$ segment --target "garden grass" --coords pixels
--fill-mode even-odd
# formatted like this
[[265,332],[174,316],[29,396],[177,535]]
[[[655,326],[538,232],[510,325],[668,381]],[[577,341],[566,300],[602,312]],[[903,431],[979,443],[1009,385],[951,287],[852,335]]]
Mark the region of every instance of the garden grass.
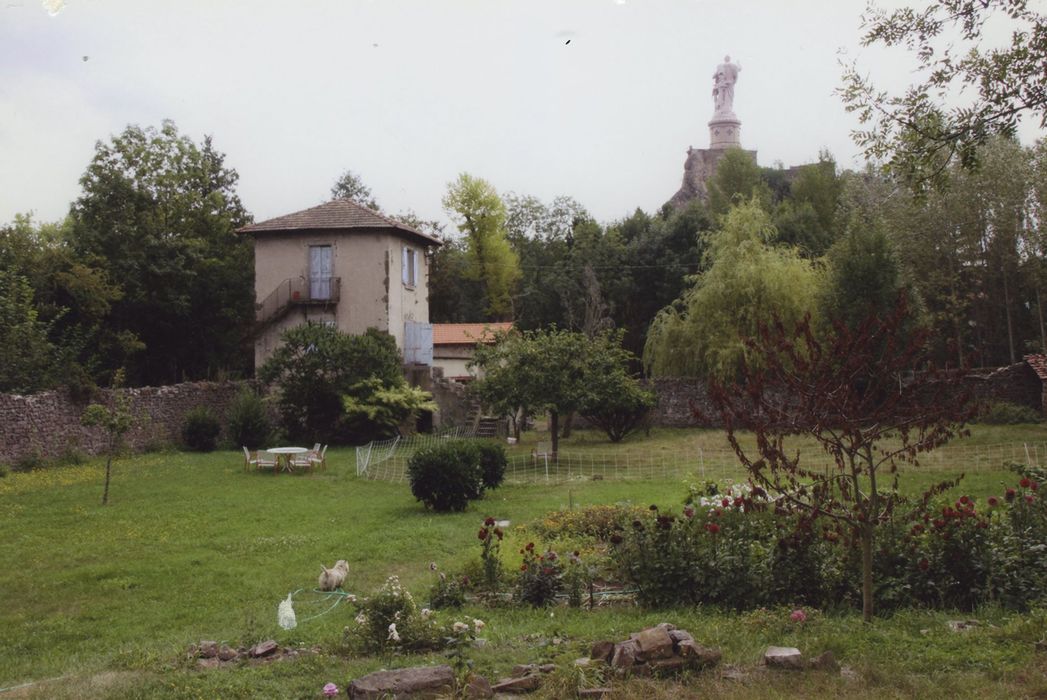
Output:
[[[354,657],[342,652],[343,627],[354,624],[348,605],[308,621],[330,605],[318,595],[303,593],[295,602],[301,626],[287,633],[276,626],[276,606],[290,591],[315,587],[319,566],[344,557],[350,566],[346,590],[366,595],[394,573],[422,600],[433,578],[428,563],[453,572],[478,559],[477,528],[486,514],[512,521],[502,552],[510,568],[527,533],[516,528],[555,509],[621,501],[679,507],[685,493],[682,480],[600,481],[502,487],[459,514],[436,515],[414,502],[407,485],[374,482],[356,478],[353,449],[330,450],[328,471],[311,474],[244,473],[240,453],[153,453],[115,461],[110,506],[100,506],[104,461],[5,476],[0,486],[0,689],[39,681],[0,697],[316,697],[325,681],[344,685],[349,678],[375,669],[436,661],[442,656]],[[945,622],[964,613],[908,611],[865,626],[853,611],[816,614],[800,629],[788,623],[788,609],[739,614],[700,609],[648,612],[627,606],[592,611],[472,608],[461,614],[488,620],[488,645],[473,654],[479,671],[498,676],[520,662],[574,659],[597,638],[622,638],[648,624],[668,620],[693,632],[702,642],[724,648],[725,662],[752,670],[767,644],[796,645],[811,655],[830,648],[860,675],[859,683],[814,673],[770,682],[756,670],[747,681],[732,684],[711,674],[696,676],[680,686],[636,681],[621,686],[621,697],[809,697],[815,694],[890,697],[927,696],[1044,697],[1047,693],[1044,657],[1032,649],[1047,633],[1043,612],[1024,616],[989,608],[973,614],[983,624],[964,634],[950,633]],[[267,638],[321,651],[292,661],[203,672],[191,670],[184,653],[190,644],[207,638],[245,646]],[[1008,471],[971,473],[962,488],[976,497],[994,493],[1014,480]],[[1042,426],[993,431],[996,442],[1042,438]],[[649,449],[693,438],[688,431],[657,431],[646,445]],[[941,474],[905,473],[902,484],[907,490]]]

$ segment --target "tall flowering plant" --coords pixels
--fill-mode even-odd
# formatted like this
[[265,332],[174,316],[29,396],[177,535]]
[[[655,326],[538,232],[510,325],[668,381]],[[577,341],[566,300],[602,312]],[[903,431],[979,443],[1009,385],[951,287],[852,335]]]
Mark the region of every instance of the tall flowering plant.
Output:
[[533,542],[529,542],[520,552],[523,556],[516,587],[516,599],[536,607],[543,607],[552,603],[563,586],[563,570],[559,555],[552,549],[538,555]]
[[496,589],[502,576],[502,566],[499,554],[501,541],[505,535],[493,517],[488,516],[479,530],[477,536],[481,543],[481,559],[485,586],[490,590]]

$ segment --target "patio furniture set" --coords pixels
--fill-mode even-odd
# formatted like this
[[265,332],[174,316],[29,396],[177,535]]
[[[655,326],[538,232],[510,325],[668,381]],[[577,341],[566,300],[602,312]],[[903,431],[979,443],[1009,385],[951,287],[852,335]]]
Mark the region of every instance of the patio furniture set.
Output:
[[315,468],[326,469],[326,456],[327,446],[316,443],[313,448],[297,447],[278,447],[252,452],[243,446],[245,462],[245,472],[251,469],[264,470],[271,469],[275,475],[281,471],[292,472],[298,469],[311,471]]

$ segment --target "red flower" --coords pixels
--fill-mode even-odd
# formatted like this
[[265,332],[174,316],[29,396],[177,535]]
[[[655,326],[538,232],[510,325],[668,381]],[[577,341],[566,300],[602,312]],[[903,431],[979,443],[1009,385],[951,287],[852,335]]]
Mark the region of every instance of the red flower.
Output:
[[529,542],[524,548],[528,551],[533,551],[534,547],[534,543],[533,542]]
[[548,576],[552,575],[553,571],[550,567],[546,567],[542,569],[542,574],[546,576]]
[[1015,489],[1011,488],[1007,488],[1005,494],[1005,501],[1011,502],[1015,499],[1016,495]]
[[960,497],[959,502],[962,504],[966,505],[970,502],[970,498],[965,495]]
[[1032,482],[1029,478],[1023,477],[1019,483],[1020,487],[1025,488],[1030,488]]
[[481,528],[478,533],[478,539],[482,541],[486,539],[488,535],[488,530],[487,532],[486,528]]
[[693,517],[695,513],[694,506],[688,505],[683,508],[683,513],[685,517],[689,519]]
[[922,558],[918,564],[919,568],[923,571],[927,571],[929,568],[929,562],[926,558]]
[[987,500],[988,505],[993,508],[999,505],[999,499],[995,496],[989,496]]
[[709,533],[714,535],[720,532],[720,528],[719,524],[714,523],[706,523],[705,528]]
[[550,561],[554,561],[557,559],[557,555],[554,551],[550,551],[544,556]]
[[1029,494],[1025,496],[1025,499],[1027,503],[1032,504],[1034,501],[1034,496],[1030,494]]
[[725,508],[729,507],[731,503],[730,499],[726,498],[723,498],[721,502],[722,507]]
[[1035,492],[1038,488],[1038,483],[1034,481],[1032,481],[1029,488]]
[[616,533],[611,535],[610,540],[611,543],[616,545],[621,543],[623,540],[621,536]]
[[492,527],[495,523],[495,519],[493,517],[489,516],[484,520],[484,525],[488,527]]
[[744,500],[740,497],[736,497],[733,502],[734,507],[740,507],[744,504]]
[[527,567],[528,568],[526,564],[522,564],[520,568],[520,570],[524,572],[527,571]]

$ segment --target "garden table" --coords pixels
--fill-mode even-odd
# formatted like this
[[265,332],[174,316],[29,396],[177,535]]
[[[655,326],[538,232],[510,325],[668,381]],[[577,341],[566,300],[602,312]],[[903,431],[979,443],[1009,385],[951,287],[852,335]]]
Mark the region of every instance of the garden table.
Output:
[[310,451],[309,448],[301,447],[282,447],[270,448],[265,451],[276,456],[278,461],[282,460],[284,465],[284,471],[290,472],[293,471],[289,458],[293,455],[306,453]]

